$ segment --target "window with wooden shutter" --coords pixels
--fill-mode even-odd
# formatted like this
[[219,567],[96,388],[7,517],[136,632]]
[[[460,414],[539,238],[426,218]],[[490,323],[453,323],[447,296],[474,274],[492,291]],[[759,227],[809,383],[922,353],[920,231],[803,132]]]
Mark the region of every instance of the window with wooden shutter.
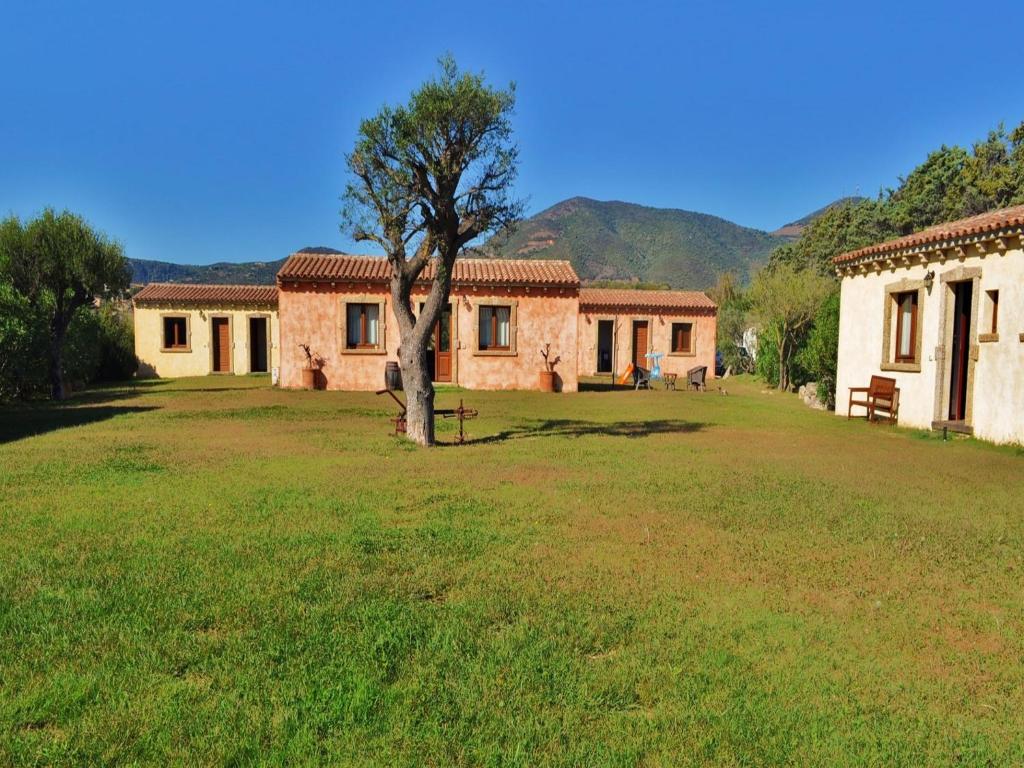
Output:
[[671,330],[671,352],[674,354],[692,354],[694,350],[693,347],[693,327],[692,323],[684,322],[672,323]]

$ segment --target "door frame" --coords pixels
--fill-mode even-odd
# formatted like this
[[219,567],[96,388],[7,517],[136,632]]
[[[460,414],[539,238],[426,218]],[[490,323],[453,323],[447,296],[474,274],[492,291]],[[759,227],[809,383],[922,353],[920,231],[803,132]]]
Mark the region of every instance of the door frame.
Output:
[[[458,319],[459,298],[452,294],[447,303],[450,314],[450,330],[449,337],[451,377],[449,381],[431,383],[438,383],[458,385],[458,353],[459,348]],[[415,315],[419,318],[426,300],[422,298],[415,305],[417,310]],[[435,352],[435,377],[436,375],[436,350]],[[436,333],[437,325],[431,332]]]
[[941,320],[939,344],[936,348],[936,380],[933,420],[936,424],[949,423],[950,389],[952,370],[952,337],[955,318],[955,284],[970,282],[972,286],[972,303],[969,319],[970,326],[968,335],[965,415],[962,423],[966,426],[973,426],[973,406],[975,382],[975,372],[979,349],[978,340],[981,268],[969,268],[961,266],[943,273],[939,280],[941,291]]
[[[643,356],[653,350],[652,338],[653,328],[652,318],[648,317],[632,317],[630,323],[630,363],[634,365],[639,365],[642,367],[647,367],[642,364],[647,362]],[[642,323],[646,324],[647,333],[646,342],[647,348],[639,355],[636,354],[636,327],[638,323]]]
[[[616,370],[617,334],[618,318],[610,315],[598,315],[593,317],[594,327],[594,375],[615,375]],[[609,322],[612,326],[610,359],[611,371],[600,371],[599,367],[600,355],[600,324],[603,322]]]
[[[208,315],[209,321],[209,330],[208,337],[210,342],[209,363],[210,375],[229,375],[234,373],[234,359],[233,361],[234,341],[233,316],[229,314],[219,313]],[[214,338],[215,320],[223,319],[227,320],[228,326],[228,361],[229,365],[227,371],[218,371],[214,370],[214,352],[216,344]]]
[[[271,352],[272,348],[271,335],[271,317],[269,313],[251,313],[246,315],[246,325],[248,373],[270,373],[272,366],[272,356]],[[251,323],[252,319],[264,319],[266,324],[266,371],[252,371],[252,328]]]

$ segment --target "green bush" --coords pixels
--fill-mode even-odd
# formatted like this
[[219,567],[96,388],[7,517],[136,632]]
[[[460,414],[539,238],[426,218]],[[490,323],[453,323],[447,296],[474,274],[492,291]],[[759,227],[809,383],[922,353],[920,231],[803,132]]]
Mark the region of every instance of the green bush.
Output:
[[818,396],[831,410],[835,406],[835,396],[839,327],[840,296],[837,290],[826,300],[819,311],[805,345],[798,355],[797,362],[800,368],[804,369],[810,377],[818,383]]
[[[101,308],[85,307],[78,311],[68,328],[63,359],[65,379],[76,389],[100,381],[113,381],[129,379],[135,374],[137,367],[131,322],[108,303]],[[49,388],[47,373],[48,330],[44,311],[33,306],[9,285],[0,281],[0,400],[25,399],[45,396]]]
[[11,286],[0,281],[0,400],[21,399],[30,397],[46,386],[46,325],[41,313],[33,310],[26,299],[15,291]]

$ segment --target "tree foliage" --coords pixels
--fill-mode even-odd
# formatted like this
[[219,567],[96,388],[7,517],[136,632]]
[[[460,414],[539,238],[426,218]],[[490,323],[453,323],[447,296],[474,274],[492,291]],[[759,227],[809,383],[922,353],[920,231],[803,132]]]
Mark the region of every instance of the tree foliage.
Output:
[[805,344],[799,352],[796,361],[799,368],[806,373],[808,379],[818,382],[818,396],[831,410],[835,404],[835,395],[840,313],[840,295],[838,290],[834,290],[823,302],[815,318]]
[[0,367],[9,394],[25,396],[35,391],[40,374],[44,370],[52,398],[61,399],[65,396],[66,354],[70,342],[74,342],[72,368],[86,370],[95,367],[81,357],[86,350],[98,350],[96,338],[90,343],[68,333],[76,323],[88,322],[82,313],[98,298],[112,298],[120,295],[129,287],[130,271],[120,246],[94,230],[80,217],[67,211],[59,213],[47,208],[39,217],[26,223],[13,216],[0,222],[0,332],[4,352]]
[[834,207],[813,222],[798,241],[781,246],[773,252],[769,264],[789,263],[799,268],[810,267],[824,274],[832,274],[832,259],[841,253],[918,231],[926,227],[1012,205],[1024,204],[1024,121],[1008,134],[1001,125],[968,150],[958,146],[943,146],[933,152],[892,189],[883,190],[876,198]]
[[[799,269],[788,263],[782,263],[763,270],[756,275],[749,292],[751,315],[759,324],[762,335],[766,332],[774,336],[777,345],[776,356],[778,363],[777,387],[784,390],[790,388],[795,355],[801,347],[824,300],[833,289],[835,281],[811,269]],[[759,358],[764,356],[765,349],[759,347]]]
[[718,305],[717,322],[717,350],[721,352],[723,365],[734,372],[751,372],[750,365],[752,361],[741,352],[745,331],[749,327],[748,316],[750,308],[747,297],[735,276],[731,272],[720,275],[715,287],[708,292],[709,297]]
[[[508,226],[520,218],[524,205],[512,197],[512,187],[517,171],[518,150],[512,141],[511,117],[515,101],[514,84],[503,90],[486,85],[483,75],[460,71],[450,55],[441,59],[439,75],[415,90],[407,104],[382,108],[377,115],[362,122],[355,148],[347,159],[351,180],[346,190],[342,225],[359,241],[373,242],[383,249],[392,268],[391,297],[401,337],[399,356],[407,398],[408,437],[422,444],[433,444],[433,389],[425,360],[429,338],[444,305],[448,302],[454,261],[475,239]],[[435,265],[430,287],[419,314],[412,308],[411,290],[429,264]]]

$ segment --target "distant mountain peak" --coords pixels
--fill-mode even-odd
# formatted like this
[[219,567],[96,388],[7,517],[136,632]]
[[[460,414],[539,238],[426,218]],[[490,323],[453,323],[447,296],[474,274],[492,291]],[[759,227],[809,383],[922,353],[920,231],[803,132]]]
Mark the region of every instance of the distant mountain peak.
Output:
[[732,271],[744,280],[754,267],[765,261],[773,248],[785,241],[762,231],[739,225],[714,215],[678,209],[652,207],[618,200],[601,201],[579,195],[559,202],[523,221],[511,235],[494,237],[487,244],[487,249],[498,257],[568,259],[584,281],[604,280],[663,284],[676,288],[702,289],[712,286],[721,272]]
[[831,209],[843,205],[858,203],[868,198],[860,196],[846,196],[838,199],[821,208],[816,210],[793,222],[788,223],[771,233],[773,236],[791,239],[799,238],[807,227],[815,220]]

